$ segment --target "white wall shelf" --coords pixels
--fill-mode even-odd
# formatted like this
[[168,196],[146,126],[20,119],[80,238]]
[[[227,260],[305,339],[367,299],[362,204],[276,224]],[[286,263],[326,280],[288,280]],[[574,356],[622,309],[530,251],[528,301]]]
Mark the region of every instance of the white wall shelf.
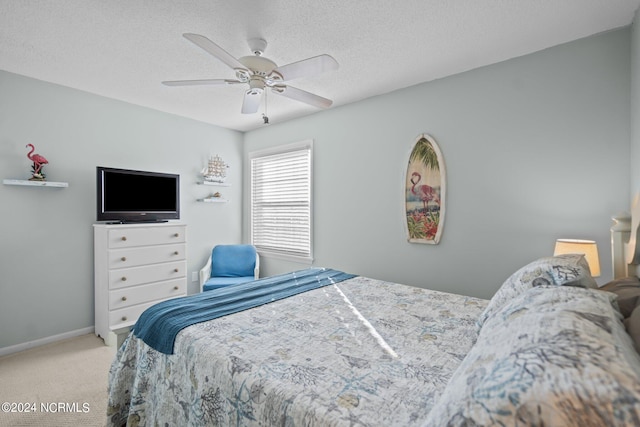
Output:
[[211,203],[225,203],[229,201],[227,199],[217,198],[204,198],[202,199],[197,199],[198,202]]
[[55,187],[62,188],[67,187],[70,185],[66,182],[39,181],[22,180],[12,179],[3,179],[3,184],[6,185],[27,186],[46,187]]
[[221,183],[205,181],[202,181],[197,184],[212,186],[216,186],[227,187],[231,186],[231,184],[225,183]]

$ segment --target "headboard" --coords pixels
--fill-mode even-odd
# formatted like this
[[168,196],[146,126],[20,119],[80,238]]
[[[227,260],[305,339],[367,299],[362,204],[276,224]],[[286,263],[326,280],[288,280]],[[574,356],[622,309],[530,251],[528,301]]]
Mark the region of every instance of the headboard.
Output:
[[632,276],[639,276],[640,256],[640,193],[635,196],[632,205],[631,214],[625,212],[617,214],[612,217],[614,223],[610,230],[611,234],[613,279],[617,279]]

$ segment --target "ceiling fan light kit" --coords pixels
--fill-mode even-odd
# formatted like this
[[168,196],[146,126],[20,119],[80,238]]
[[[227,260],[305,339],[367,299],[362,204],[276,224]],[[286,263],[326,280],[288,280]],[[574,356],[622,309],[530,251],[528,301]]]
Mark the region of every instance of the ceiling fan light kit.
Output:
[[301,78],[314,76],[329,71],[336,70],[339,66],[336,60],[329,55],[324,54],[278,67],[275,62],[262,56],[267,46],[267,42],[260,38],[253,38],[248,40],[249,47],[254,55],[246,56],[237,59],[209,39],[201,35],[186,32],[183,36],[234,70],[237,80],[227,79],[209,79],[166,81],[161,82],[168,86],[218,85],[231,84],[248,84],[249,88],[245,92],[241,112],[245,114],[255,114],[259,109],[265,88],[269,87],[276,94],[320,108],[327,108],[332,105],[332,101],[309,92],[287,85],[289,81]]

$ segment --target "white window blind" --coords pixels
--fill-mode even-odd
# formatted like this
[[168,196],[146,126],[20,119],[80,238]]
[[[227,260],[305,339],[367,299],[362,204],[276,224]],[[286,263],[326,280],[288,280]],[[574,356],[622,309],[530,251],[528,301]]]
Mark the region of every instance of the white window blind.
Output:
[[310,140],[303,143],[291,145],[274,150],[257,152],[250,155],[251,163],[251,242],[259,251],[287,257],[311,259],[311,226],[311,153],[312,145]]

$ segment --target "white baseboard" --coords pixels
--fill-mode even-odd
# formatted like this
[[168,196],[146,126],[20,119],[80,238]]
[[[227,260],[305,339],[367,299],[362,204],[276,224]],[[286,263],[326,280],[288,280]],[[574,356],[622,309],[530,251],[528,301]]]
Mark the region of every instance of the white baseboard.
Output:
[[0,348],[0,357],[14,353],[26,350],[58,341],[83,335],[89,334],[94,332],[94,326],[84,328],[55,335],[11,346]]

